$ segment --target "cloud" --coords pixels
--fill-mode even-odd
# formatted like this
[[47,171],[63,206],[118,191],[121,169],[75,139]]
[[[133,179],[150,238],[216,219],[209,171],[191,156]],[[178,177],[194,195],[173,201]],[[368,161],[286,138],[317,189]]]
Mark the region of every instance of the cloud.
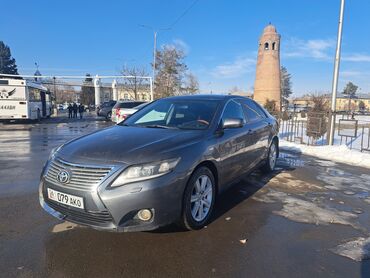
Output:
[[[168,44],[165,45],[168,47],[172,47],[177,49],[181,49],[185,54],[188,54],[190,51],[190,46],[184,41],[181,39],[177,38],[172,40],[172,43]],[[162,46],[163,48],[163,45]]]
[[362,74],[362,73],[358,71],[346,70],[347,71],[341,71],[340,74],[342,77],[356,77]]
[[317,39],[303,40],[295,38],[290,38],[292,39],[288,40],[285,49],[288,49],[288,51],[282,53],[285,57],[300,58],[313,58],[319,60],[325,60],[332,59],[332,55],[328,52],[335,50],[335,40],[331,39]]
[[370,62],[370,55],[362,54],[351,54],[347,55],[343,55],[342,59],[343,61],[352,62]]
[[219,78],[236,78],[240,77],[245,73],[253,71],[255,68],[256,60],[248,57],[247,57],[238,56],[233,62],[230,62],[216,66],[211,72],[212,76]]

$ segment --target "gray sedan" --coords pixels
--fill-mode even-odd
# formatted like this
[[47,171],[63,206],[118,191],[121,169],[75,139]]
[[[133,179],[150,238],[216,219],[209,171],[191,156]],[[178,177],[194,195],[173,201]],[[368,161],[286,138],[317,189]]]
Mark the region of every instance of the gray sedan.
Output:
[[276,120],[265,110],[253,100],[237,96],[213,95],[196,95],[165,98],[155,101],[133,115],[122,123],[73,140],[52,151],[42,171],[40,184],[39,197],[41,205],[47,212],[59,218],[101,230],[122,231],[135,231],[152,230],[171,223],[179,223],[187,229],[199,229],[208,223],[214,209],[216,197],[236,180],[258,168],[266,172],[273,171],[278,155],[278,125]]

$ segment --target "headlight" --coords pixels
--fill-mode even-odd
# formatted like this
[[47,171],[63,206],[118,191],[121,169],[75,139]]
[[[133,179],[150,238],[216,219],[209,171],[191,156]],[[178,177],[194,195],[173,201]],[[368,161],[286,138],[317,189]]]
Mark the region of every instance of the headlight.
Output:
[[161,176],[166,174],[172,171],[176,166],[180,160],[180,157],[175,159],[171,159],[153,163],[144,164],[131,166],[125,169],[115,180],[111,185],[111,187],[121,186],[122,185],[133,182],[149,179]]

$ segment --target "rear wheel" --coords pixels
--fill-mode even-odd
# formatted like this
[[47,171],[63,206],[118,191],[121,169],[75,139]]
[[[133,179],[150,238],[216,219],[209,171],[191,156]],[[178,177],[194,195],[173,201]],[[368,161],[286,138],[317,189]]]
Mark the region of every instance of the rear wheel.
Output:
[[111,119],[112,115],[111,111],[110,113],[109,111],[106,116],[106,119],[109,120]]
[[268,173],[274,170],[278,156],[278,144],[276,140],[273,140],[273,141],[270,146],[267,159],[263,166],[261,168],[262,171],[266,173]]
[[193,173],[186,187],[183,199],[183,210],[181,222],[182,226],[189,230],[195,230],[204,227],[209,220],[211,216],[214,206],[216,190],[215,186],[216,186],[214,177],[211,171],[206,167],[200,167]]

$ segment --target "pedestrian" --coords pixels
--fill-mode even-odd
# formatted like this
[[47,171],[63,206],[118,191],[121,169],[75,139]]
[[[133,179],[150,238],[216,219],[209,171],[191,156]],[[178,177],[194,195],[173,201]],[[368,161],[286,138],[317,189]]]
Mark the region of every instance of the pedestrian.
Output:
[[76,103],[74,103],[73,106],[73,118],[77,118],[77,115],[78,107]]
[[78,108],[80,116],[80,120],[81,119],[83,118],[83,114],[84,110],[85,109],[83,104],[80,104]]
[[70,102],[67,108],[68,110],[68,118],[72,118],[72,114],[73,108]]

